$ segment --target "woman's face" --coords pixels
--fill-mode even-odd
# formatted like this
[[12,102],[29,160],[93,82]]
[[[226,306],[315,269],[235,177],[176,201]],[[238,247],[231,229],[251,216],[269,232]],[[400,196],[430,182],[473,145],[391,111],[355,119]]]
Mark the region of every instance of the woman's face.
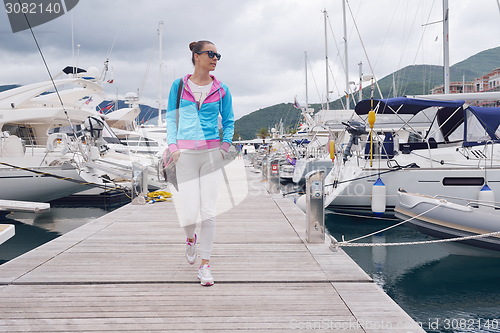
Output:
[[[199,68],[204,70],[211,71],[215,70],[218,61],[216,56],[213,56],[213,58],[208,57],[208,52],[204,52],[204,53],[197,54],[195,55],[198,60],[197,64],[201,67]],[[206,51],[212,51],[217,54],[217,48],[212,44],[206,43],[208,44],[205,44],[201,52]]]

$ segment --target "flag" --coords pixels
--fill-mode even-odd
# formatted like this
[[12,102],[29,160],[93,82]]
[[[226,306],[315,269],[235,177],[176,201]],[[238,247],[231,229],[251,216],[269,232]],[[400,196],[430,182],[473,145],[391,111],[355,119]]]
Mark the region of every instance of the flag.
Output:
[[294,104],[293,106],[298,109],[301,109],[301,107],[296,98],[296,96],[294,100]]
[[100,109],[100,113],[102,113],[106,110],[110,110],[114,105],[114,102],[111,102],[107,104],[104,108]]
[[285,148],[284,151],[285,149],[286,158],[289,164],[293,166],[297,165],[296,164],[296,159],[289,155],[288,151]]
[[90,97],[86,100],[85,104],[87,105],[92,101],[92,97]]

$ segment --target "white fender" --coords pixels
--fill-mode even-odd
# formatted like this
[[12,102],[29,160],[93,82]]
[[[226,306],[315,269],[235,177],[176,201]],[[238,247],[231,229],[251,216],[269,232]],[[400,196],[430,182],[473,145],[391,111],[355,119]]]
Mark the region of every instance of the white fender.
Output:
[[306,195],[301,195],[296,201],[296,205],[305,213],[307,209]]
[[372,201],[371,205],[372,211],[375,215],[380,216],[385,212],[386,208],[386,187],[382,180],[379,177],[376,182],[374,184],[372,188]]
[[53,152],[55,147],[55,144],[56,140],[60,140],[62,146],[61,150],[61,154],[65,154],[69,151],[68,138],[66,134],[64,133],[54,133],[48,136],[46,147],[46,152]]

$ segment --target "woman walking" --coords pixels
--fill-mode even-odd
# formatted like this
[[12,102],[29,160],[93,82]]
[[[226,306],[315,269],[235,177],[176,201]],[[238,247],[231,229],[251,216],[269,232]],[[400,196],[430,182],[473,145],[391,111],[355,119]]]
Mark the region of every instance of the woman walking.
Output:
[[[221,57],[213,43],[208,41],[192,42],[189,46],[192,53],[192,61],[195,72],[173,82],[170,92],[166,116],[167,124],[167,141],[176,166],[180,200],[182,205],[182,213],[180,217],[180,222],[187,236],[186,245],[186,257],[189,264],[195,264],[197,260],[197,245],[199,240],[201,264],[198,271],[198,277],[202,285],[209,286],[214,284],[209,263],[216,230],[215,221],[217,196],[222,178],[222,165],[231,144],[234,131],[234,116],[232,106],[232,98],[227,86],[210,74],[216,67]],[[222,143],[219,135],[218,122],[219,114],[222,119],[221,123],[223,132]],[[201,226],[198,237],[196,230],[199,215],[201,219]],[[177,113],[177,104],[179,108]]]

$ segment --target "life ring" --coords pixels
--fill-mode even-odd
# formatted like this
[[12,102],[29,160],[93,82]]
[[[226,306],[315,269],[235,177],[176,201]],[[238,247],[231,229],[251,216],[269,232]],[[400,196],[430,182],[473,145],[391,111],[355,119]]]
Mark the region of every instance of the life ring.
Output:
[[62,144],[62,147],[60,153],[64,155],[65,154],[69,151],[68,136],[64,133],[54,133],[48,136],[46,147],[46,152],[53,152],[56,144],[55,144],[57,139],[58,145]]

